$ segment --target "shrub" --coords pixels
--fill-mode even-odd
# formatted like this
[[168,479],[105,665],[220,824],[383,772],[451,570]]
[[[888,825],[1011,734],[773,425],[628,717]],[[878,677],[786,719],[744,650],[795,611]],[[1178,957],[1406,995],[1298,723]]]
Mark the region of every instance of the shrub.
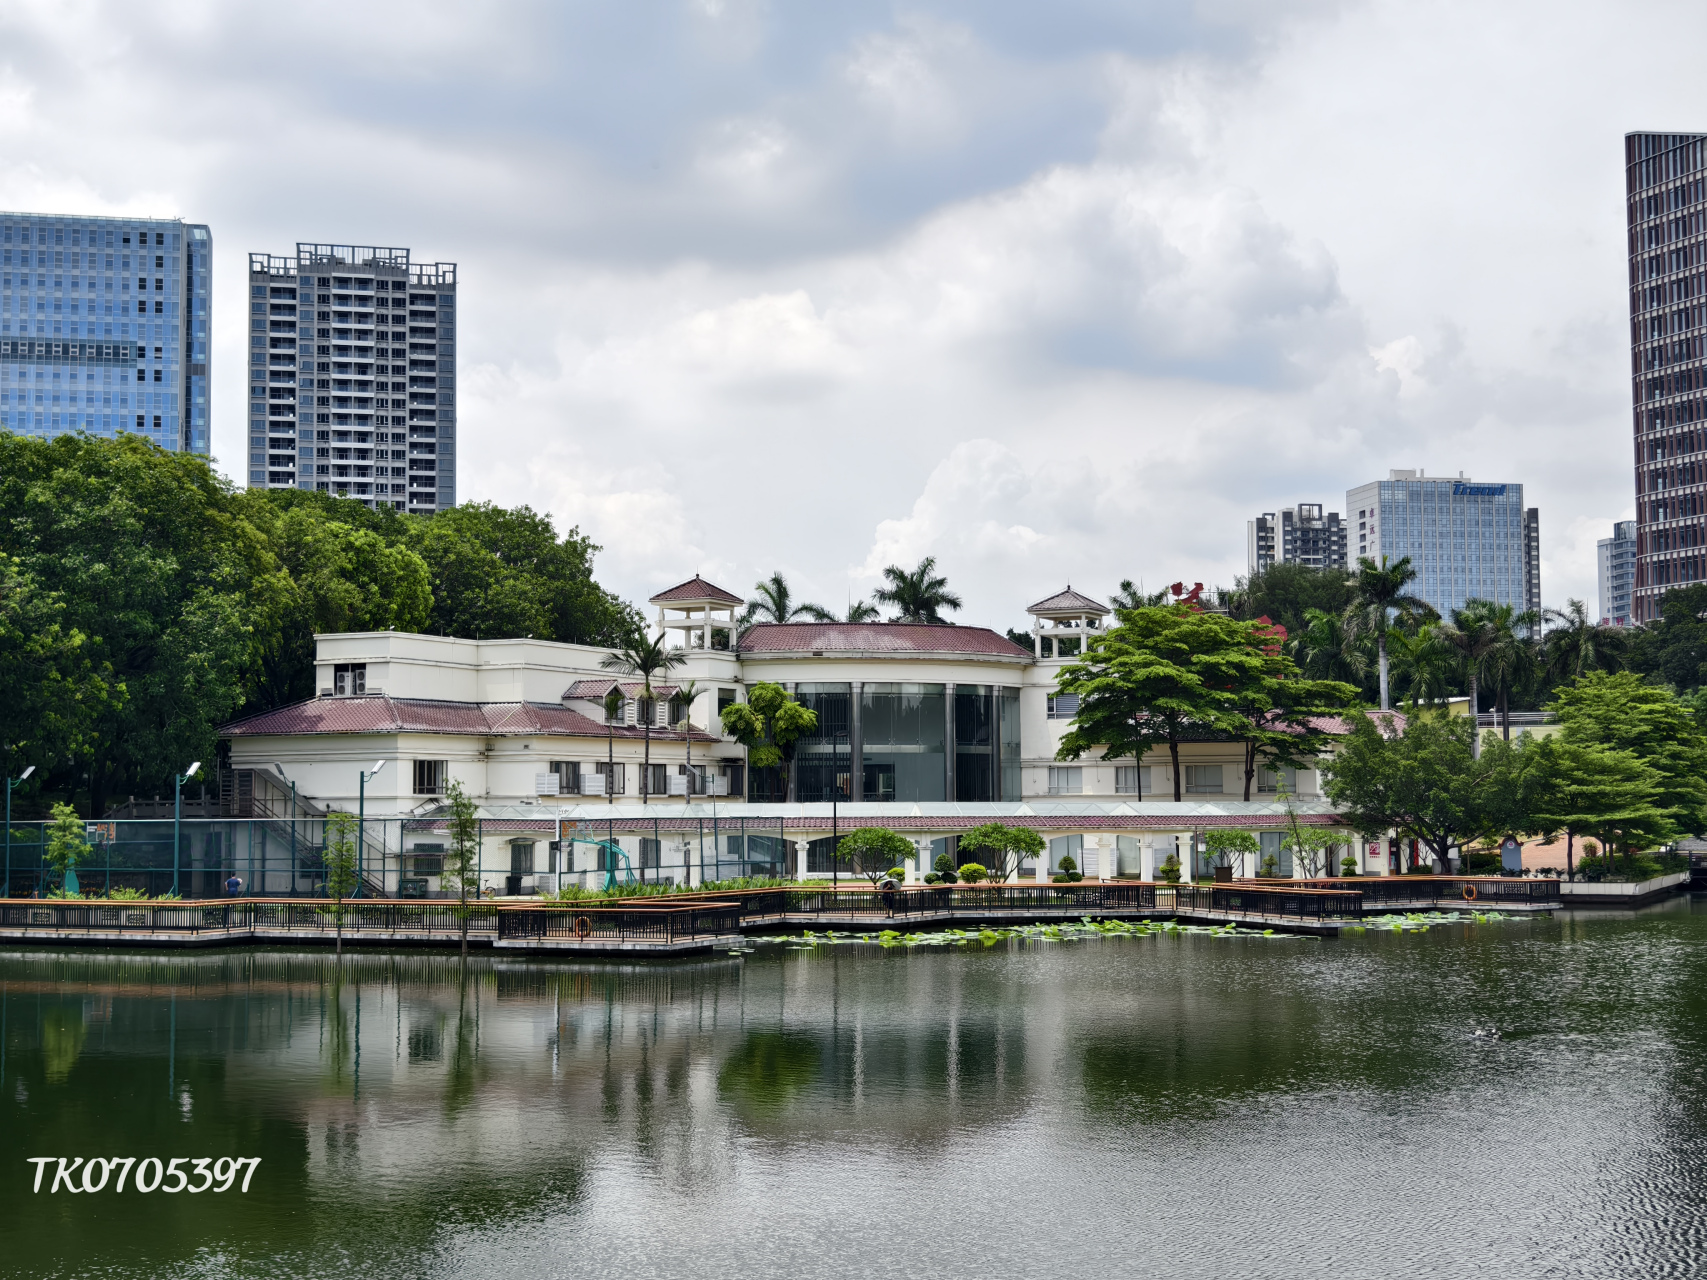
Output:
[[1169,883],[1178,883],[1181,877],[1181,865],[1177,854],[1170,854],[1163,863],[1159,869],[1162,879]]
[[960,880],[968,884],[975,884],[988,879],[988,870],[979,863],[967,863],[958,868],[958,875]]
[[952,873],[955,869],[950,855],[945,852],[936,856],[933,863],[933,869],[937,874]]
[[1353,877],[1358,875],[1358,861],[1354,855],[1348,854],[1342,858],[1340,870],[1342,877]]
[[927,873],[923,878],[923,882],[927,885],[933,885],[939,883],[941,877],[937,872],[933,871]]
[[1075,859],[1070,855],[1064,855],[1059,859],[1058,870],[1064,875],[1070,875],[1079,869]]
[[1274,878],[1279,876],[1277,855],[1270,854],[1264,857],[1258,872],[1258,876]]

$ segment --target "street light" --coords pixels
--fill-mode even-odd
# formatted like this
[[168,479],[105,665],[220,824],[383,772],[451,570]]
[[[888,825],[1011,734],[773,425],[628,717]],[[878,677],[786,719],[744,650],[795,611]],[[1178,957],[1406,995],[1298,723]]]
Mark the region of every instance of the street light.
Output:
[[375,764],[371,771],[362,771],[360,775],[358,806],[358,877],[353,897],[361,896],[365,832],[364,828],[365,816],[365,784],[382,770],[385,762],[381,760]]
[[174,844],[173,871],[173,882],[172,891],[175,897],[179,891],[179,868],[181,841],[180,835],[181,815],[181,788],[183,783],[193,777],[200,768],[200,761],[195,761],[182,775],[175,775]]
[[24,769],[23,773],[16,779],[7,778],[6,795],[6,813],[4,889],[0,889],[0,897],[9,897],[10,850],[11,838],[11,799],[13,789],[29,778],[35,770],[35,765],[30,765]]

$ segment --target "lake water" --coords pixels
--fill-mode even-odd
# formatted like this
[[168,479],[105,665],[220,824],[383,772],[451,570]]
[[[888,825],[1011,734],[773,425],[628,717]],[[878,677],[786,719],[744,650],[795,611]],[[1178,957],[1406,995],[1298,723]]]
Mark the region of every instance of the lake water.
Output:
[[[240,951],[183,955],[0,952],[1,1273],[9,1277],[872,1277],[1691,1276],[1707,1270],[1707,908],[1681,899],[1647,912],[1459,925],[1330,941],[1182,935],[925,949],[767,947],[699,962],[623,966],[400,954]],[[32,1157],[260,1157],[247,1192],[50,1192],[57,1164],[34,1193]]]

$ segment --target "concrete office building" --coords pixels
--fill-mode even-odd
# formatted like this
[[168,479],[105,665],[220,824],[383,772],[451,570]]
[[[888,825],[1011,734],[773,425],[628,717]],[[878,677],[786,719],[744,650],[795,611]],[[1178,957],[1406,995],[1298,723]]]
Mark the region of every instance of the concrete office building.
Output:
[[1625,139],[1636,495],[1636,561],[1630,618],[1640,624],[1659,617],[1658,600],[1669,587],[1707,579],[1707,381],[1707,347],[1704,342],[1707,306],[1707,134],[1631,133]]
[[1614,523],[1612,537],[1598,541],[1597,546],[1600,615],[1602,623],[1626,627],[1631,624],[1632,592],[1635,577],[1637,536],[1635,520]]
[[1428,478],[1419,470],[1392,470],[1388,479],[1359,486],[1347,493],[1348,520],[1355,522],[1356,554],[1387,564],[1408,555],[1419,576],[1410,589],[1446,616],[1472,598],[1513,605],[1519,612],[1541,608],[1538,509],[1524,507],[1521,484],[1473,482],[1461,474],[1455,478]]
[[1302,504],[1276,513],[1265,513],[1247,522],[1248,569],[1253,575],[1276,563],[1294,563],[1316,568],[1347,568],[1347,529],[1338,512],[1324,513],[1322,504]]
[[429,513],[456,505],[456,266],[449,263],[411,263],[409,249],[298,243],[295,258],[250,254],[249,487],[297,488],[327,492],[402,511]]
[[0,213],[0,428],[45,437],[79,431],[109,438],[123,432],[139,433],[169,451],[209,454],[211,239],[208,227],[180,220]]

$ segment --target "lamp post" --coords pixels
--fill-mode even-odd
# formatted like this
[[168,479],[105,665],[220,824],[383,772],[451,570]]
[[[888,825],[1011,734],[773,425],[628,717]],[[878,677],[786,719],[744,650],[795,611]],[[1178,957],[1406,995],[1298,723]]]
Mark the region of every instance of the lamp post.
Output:
[[175,775],[173,881],[172,891],[175,897],[179,892],[179,868],[181,844],[181,788],[183,783],[193,777],[199,771],[200,761],[195,761],[183,774]]
[[360,775],[358,806],[358,835],[357,846],[358,865],[357,869],[358,877],[353,897],[361,897],[363,863],[365,851],[365,784],[382,770],[385,762],[381,760],[375,764],[371,771],[362,771]]
[[11,799],[13,789],[29,778],[35,770],[35,765],[30,765],[24,769],[23,773],[15,780],[8,777],[6,781],[6,811],[4,888],[0,890],[0,897],[10,897],[9,877],[10,873],[11,815]]

